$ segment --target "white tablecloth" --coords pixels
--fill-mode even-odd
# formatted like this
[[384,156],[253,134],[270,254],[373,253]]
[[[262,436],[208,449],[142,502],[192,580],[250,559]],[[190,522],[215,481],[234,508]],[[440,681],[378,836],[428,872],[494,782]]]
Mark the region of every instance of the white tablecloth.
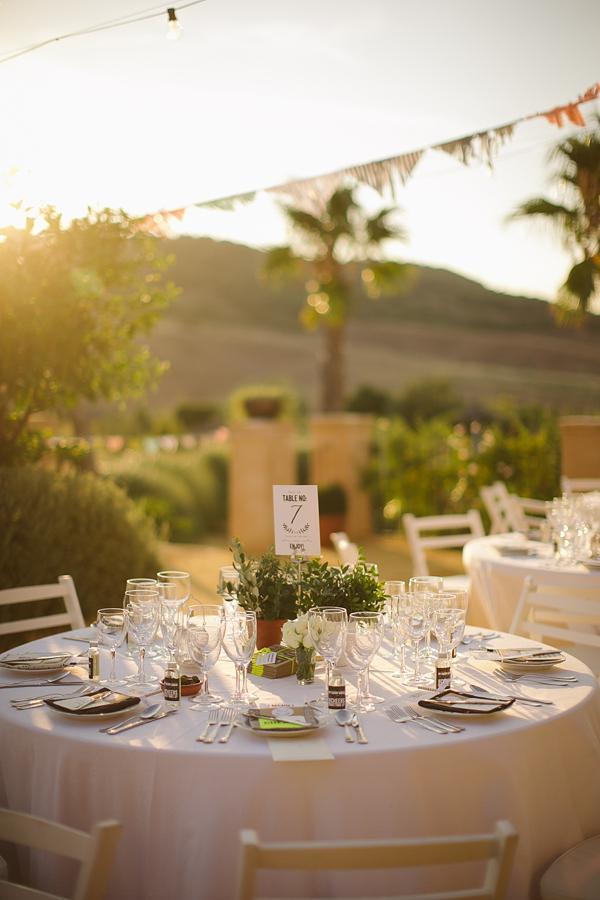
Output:
[[[555,704],[538,708],[515,704],[506,712],[474,719],[451,717],[467,728],[462,734],[436,735],[416,725],[395,725],[379,709],[362,717],[369,745],[345,744],[343,730],[332,722],[319,732],[336,758],[328,761],[274,762],[266,739],[236,728],[228,744],[203,745],[195,741],[206,715],[190,711],[186,700],[178,714],[113,737],[99,732],[97,723],[70,720],[45,707],[22,712],[10,707],[9,697],[39,694],[40,688],[0,689],[0,805],[40,815],[86,830],[101,819],[117,818],[124,827],[107,896],[113,900],[225,900],[234,894],[239,829],[255,827],[263,839],[386,838],[490,831],[497,819],[510,819],[520,836],[509,896],[513,900],[526,899],[550,862],[567,848],[600,832],[600,708],[597,682],[583,664],[571,658],[561,667],[578,674],[579,682],[571,688],[528,690]],[[286,881],[287,896],[310,895],[318,884],[330,896],[350,896],[361,887],[391,893],[398,888],[397,876],[351,875],[308,874]],[[261,701],[280,699],[296,704],[316,697],[323,683],[300,687],[293,676],[279,681],[252,677]],[[64,860],[42,869],[36,856],[30,861],[34,881],[60,894],[69,890],[71,870]],[[392,700],[406,699],[407,689],[390,677],[390,662],[377,657],[372,674],[372,689]],[[490,660],[466,660],[458,671],[469,681],[499,689]],[[211,674],[211,688],[228,694],[232,688],[232,663],[222,658]],[[413,889],[441,889],[445,884],[430,873],[419,873],[408,882]],[[81,647],[56,637],[31,646],[55,650]],[[132,662],[119,656],[117,673],[132,669]],[[496,645],[515,646],[515,637],[504,636]],[[108,671],[107,650],[102,650],[102,670]],[[352,671],[345,670],[349,683],[356,683]],[[0,681],[13,680],[2,670]]]
[[[564,584],[589,589],[591,596],[600,597],[600,572],[589,571],[581,563],[565,566],[555,565],[550,546],[537,542],[527,541],[519,534],[511,533],[472,539],[463,548],[463,564],[471,579],[469,607],[469,621],[483,626],[509,631],[523,586],[525,577],[540,572],[544,572],[544,577],[557,586]],[[503,555],[502,548],[513,545],[529,549],[532,555],[522,556]]]

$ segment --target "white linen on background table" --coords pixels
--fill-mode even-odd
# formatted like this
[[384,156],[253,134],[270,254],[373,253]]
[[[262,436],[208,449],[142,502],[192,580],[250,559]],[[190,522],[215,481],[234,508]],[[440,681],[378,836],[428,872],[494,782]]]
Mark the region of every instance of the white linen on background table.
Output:
[[[511,625],[526,576],[540,573],[558,588],[563,584],[576,585],[584,589],[589,589],[591,597],[600,597],[600,573],[590,571],[581,563],[559,567],[553,560],[550,546],[534,541],[525,541],[520,534],[512,533],[487,536],[471,540],[463,547],[463,566],[471,578],[469,600],[469,622],[486,627],[508,631]],[[501,547],[511,544],[526,547],[532,550],[532,556],[502,556]]]
[[[13,690],[0,691],[0,805],[44,816],[87,830],[100,819],[117,818],[124,826],[107,895],[112,900],[219,900],[234,896],[239,829],[254,827],[264,840],[405,837],[490,831],[496,819],[509,818],[520,836],[509,893],[510,900],[523,900],[548,864],[565,849],[600,831],[600,708],[597,682],[583,664],[570,657],[561,667],[578,673],[580,680],[573,688],[528,690],[556,704],[537,708],[515,703],[507,712],[471,720],[451,718],[467,726],[463,734],[436,735],[416,725],[395,725],[379,709],[362,717],[369,745],[345,744],[343,728],[332,723],[317,733],[333,751],[334,761],[273,762],[267,739],[236,728],[227,744],[202,745],[195,740],[206,717],[189,710],[186,699],[179,714],[112,737],[98,732],[98,724],[71,720],[43,707],[23,712],[9,707]],[[393,874],[353,876],[303,873],[294,876],[294,887],[309,894],[318,885],[333,898],[364,887],[391,892],[398,887]],[[295,706],[316,697],[323,688],[318,678],[313,686],[299,686],[293,678],[271,680],[250,676],[264,704],[282,699]],[[399,702],[408,691],[391,678],[391,664],[379,655],[370,676],[373,690]],[[36,857],[32,859],[33,878],[58,893],[69,891],[72,869],[60,860],[42,877]],[[229,694],[233,688],[233,664],[222,658],[210,675],[211,690]],[[491,682],[492,662],[477,660],[461,666],[463,677],[480,684]],[[58,636],[32,645],[53,650],[65,645]],[[119,651],[118,674],[133,670],[133,663]],[[438,878],[428,874],[423,880],[429,890],[442,889]],[[495,645],[516,646],[515,636],[505,636]],[[419,877],[407,879],[413,889],[423,888]],[[354,672],[345,668],[347,681],[355,683]],[[108,667],[107,651],[103,651],[102,668]],[[270,884],[282,886],[276,875]]]

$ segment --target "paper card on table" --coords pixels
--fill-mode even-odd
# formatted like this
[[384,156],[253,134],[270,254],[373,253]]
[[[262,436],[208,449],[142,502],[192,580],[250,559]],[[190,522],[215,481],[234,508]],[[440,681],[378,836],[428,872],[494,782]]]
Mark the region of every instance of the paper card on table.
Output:
[[321,552],[319,522],[318,493],[316,485],[273,485],[275,548],[276,554],[302,557],[313,556],[320,556]]
[[290,762],[303,761],[312,761],[335,760],[334,756],[323,737],[315,736],[307,736],[297,740],[267,740],[274,761],[286,761]]

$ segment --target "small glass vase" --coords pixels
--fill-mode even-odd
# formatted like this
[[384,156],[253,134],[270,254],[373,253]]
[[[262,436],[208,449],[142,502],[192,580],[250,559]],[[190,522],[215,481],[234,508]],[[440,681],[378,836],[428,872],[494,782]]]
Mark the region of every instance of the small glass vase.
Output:
[[296,672],[297,682],[302,685],[314,683],[316,654],[314,648],[307,648],[302,646],[295,649],[296,661]]

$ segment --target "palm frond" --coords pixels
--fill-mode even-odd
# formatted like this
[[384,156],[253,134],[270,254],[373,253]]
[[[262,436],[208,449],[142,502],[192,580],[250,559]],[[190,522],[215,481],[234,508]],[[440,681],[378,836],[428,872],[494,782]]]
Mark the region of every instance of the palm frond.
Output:
[[556,317],[560,324],[570,327],[580,327],[584,322],[588,314],[591,301],[596,291],[600,277],[600,270],[594,258],[590,257],[573,266],[558,294],[557,301],[554,311]]
[[280,246],[269,249],[265,255],[265,260],[262,269],[262,274],[267,277],[275,281],[293,278],[301,277],[305,264],[303,259],[295,254],[293,252],[289,246]]

